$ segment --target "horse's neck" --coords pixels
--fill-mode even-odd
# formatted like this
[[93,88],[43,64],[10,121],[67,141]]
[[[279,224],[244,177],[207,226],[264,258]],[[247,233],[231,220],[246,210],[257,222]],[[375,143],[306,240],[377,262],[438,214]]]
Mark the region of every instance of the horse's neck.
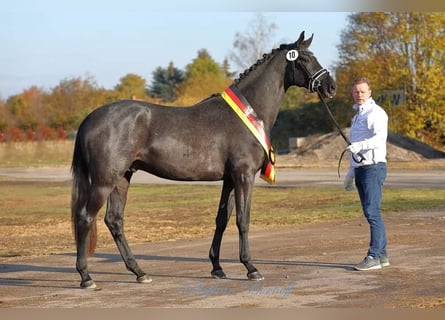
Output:
[[284,62],[280,64],[273,60],[269,60],[266,65],[258,66],[257,70],[252,71],[239,85],[240,90],[253,108],[259,117],[264,123],[266,130],[270,131],[274,124],[285,93],[284,84],[284,77],[285,67]]

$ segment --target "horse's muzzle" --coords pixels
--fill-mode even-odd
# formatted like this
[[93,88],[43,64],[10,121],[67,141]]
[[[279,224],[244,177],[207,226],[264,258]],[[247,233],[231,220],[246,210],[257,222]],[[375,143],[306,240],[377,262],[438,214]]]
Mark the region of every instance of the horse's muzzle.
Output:
[[327,98],[331,99],[335,96],[337,87],[336,84],[335,80],[328,74],[326,78],[322,80],[318,88],[318,92],[325,98]]

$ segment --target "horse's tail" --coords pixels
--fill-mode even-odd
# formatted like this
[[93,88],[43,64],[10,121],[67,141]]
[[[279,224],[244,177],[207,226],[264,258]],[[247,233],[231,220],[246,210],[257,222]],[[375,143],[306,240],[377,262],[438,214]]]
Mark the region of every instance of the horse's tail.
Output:
[[[90,176],[89,171],[80,139],[79,133],[76,138],[74,149],[71,169],[73,178],[72,185],[71,208],[72,223],[76,246],[78,242],[77,235],[78,237],[77,229],[80,217],[83,210],[86,210],[86,207],[91,188]],[[91,256],[94,252],[96,248],[97,238],[97,230],[96,217],[94,217],[88,236],[88,254]]]

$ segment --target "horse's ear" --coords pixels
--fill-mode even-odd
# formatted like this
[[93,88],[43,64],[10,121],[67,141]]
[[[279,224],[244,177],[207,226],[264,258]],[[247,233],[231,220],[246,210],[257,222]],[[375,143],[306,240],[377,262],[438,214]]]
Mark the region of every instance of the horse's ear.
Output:
[[313,39],[314,34],[312,34],[310,38],[304,41],[302,45],[307,49],[310,45]]
[[299,46],[303,43],[305,35],[305,31],[302,31],[300,34],[299,38],[295,43],[295,47],[298,48],[299,48]]

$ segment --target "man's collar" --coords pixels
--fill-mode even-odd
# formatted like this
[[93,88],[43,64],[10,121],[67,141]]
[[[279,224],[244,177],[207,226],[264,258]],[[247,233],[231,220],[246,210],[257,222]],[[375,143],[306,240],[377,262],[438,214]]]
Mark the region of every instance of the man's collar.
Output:
[[361,105],[355,104],[353,105],[353,109],[359,113],[362,113],[369,110],[375,103],[371,96]]

